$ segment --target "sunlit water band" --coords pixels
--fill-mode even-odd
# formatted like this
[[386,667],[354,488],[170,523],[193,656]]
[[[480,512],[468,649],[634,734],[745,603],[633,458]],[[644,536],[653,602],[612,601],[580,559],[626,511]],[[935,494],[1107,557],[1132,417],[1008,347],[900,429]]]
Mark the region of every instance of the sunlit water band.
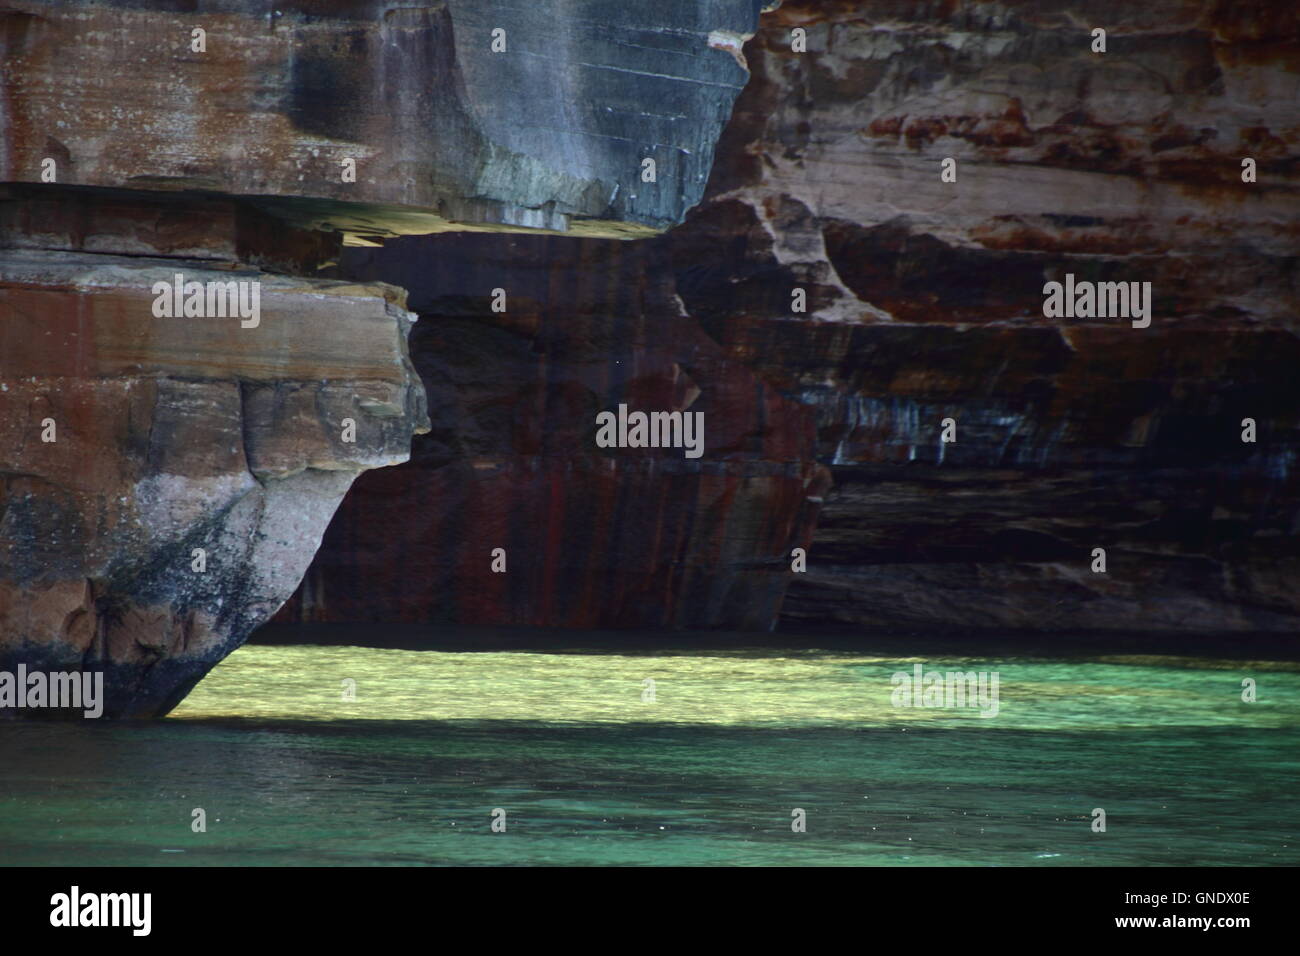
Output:
[[[350,647],[252,646],[242,648],[217,667],[173,713],[176,718],[246,717],[303,720],[511,720],[547,723],[669,723],[732,726],[873,726],[916,723],[961,726],[973,720],[1001,728],[1100,730],[1152,726],[1300,727],[1300,674],[1295,663],[1212,661],[1144,656],[1091,661],[961,658],[884,658],[809,650],[737,649],[721,652],[611,654],[590,652],[436,652]],[[999,675],[997,716],[981,717],[978,708],[893,706],[893,674],[913,675],[919,662],[925,673],[995,673]],[[1244,702],[1242,680],[1256,681],[1256,701]]]

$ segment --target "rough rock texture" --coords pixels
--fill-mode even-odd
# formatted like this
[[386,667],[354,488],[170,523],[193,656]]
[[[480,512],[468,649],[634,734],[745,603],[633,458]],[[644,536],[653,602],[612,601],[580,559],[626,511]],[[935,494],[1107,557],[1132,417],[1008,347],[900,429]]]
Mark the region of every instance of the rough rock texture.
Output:
[[[215,271],[193,261],[13,250],[0,261],[0,491],[0,670],[13,671],[19,662],[49,670],[105,670],[108,715],[165,714],[208,670],[275,610],[296,587],[336,506],[358,472],[407,459],[412,430],[426,427],[423,396],[406,355],[410,320],[398,288],[274,277],[250,271]],[[260,280],[260,324],[243,329],[239,317],[153,317],[151,286],[181,270],[188,281]],[[355,420],[355,442],[343,441],[347,418]]]
[[[336,505],[359,472],[406,459],[411,435],[427,429],[423,392],[406,353],[405,291],[390,285],[333,279],[342,249],[406,233],[533,229],[608,236],[649,235],[674,223],[701,197],[717,136],[747,75],[739,49],[756,24],[761,0],[679,0],[651,5],[588,0],[486,5],[470,0],[427,3],[107,0],[79,4],[18,0],[0,9],[0,667],[107,671],[110,716],[160,715],[282,603],[298,582]],[[558,536],[587,520],[633,523],[627,501],[668,487],[718,517],[696,521],[677,506],[679,544],[652,546],[653,587],[632,580],[619,592],[625,616],[659,624],[665,594],[702,602],[701,620],[730,614],[756,594],[772,618],[782,585],[767,571],[718,581],[708,563],[719,554],[731,563],[811,531],[803,498],[821,472],[764,435],[763,414],[788,405],[810,448],[811,418],[760,384],[688,322],[636,362],[638,379],[612,386],[595,366],[631,344],[612,344],[625,320],[601,314],[572,330],[554,315],[528,334],[504,324],[467,348],[495,347],[492,334],[513,336],[491,381],[520,398],[543,397],[523,432],[489,433],[500,414],[438,410],[446,433],[430,455],[474,455],[441,475],[462,499],[503,494],[541,513],[566,468],[584,471],[567,515],[546,510],[547,532]],[[715,440],[738,457],[732,465],[560,454],[546,432],[587,427],[549,398],[575,399],[646,392],[678,404],[757,401],[745,434],[719,429]],[[187,282],[261,282],[261,322],[158,315],[153,286],[180,273]],[[548,341],[570,354],[568,372],[536,373]],[[531,596],[574,583],[559,563],[533,584]],[[458,592],[467,607],[496,601],[497,582]],[[686,361],[696,357],[715,382],[697,389]],[[597,621],[587,612],[558,611],[556,620]],[[430,533],[471,533],[450,520]],[[436,309],[462,293],[439,287]]]
[[[410,290],[410,307],[421,315],[410,345],[429,398],[432,431],[414,442],[411,463],[362,476],[338,514],[297,596],[277,618],[282,621],[395,621],[590,627],[725,627],[765,630],[772,626],[788,580],[791,548],[807,545],[827,476],[809,456],[815,439],[811,413],[727,358],[690,317],[681,316],[664,250],[655,244],[545,237],[479,235],[392,239],[380,250],[346,250],[342,270],[355,279],[385,278]],[[632,410],[703,413],[704,456],[689,460],[679,448],[598,448],[595,441],[597,413],[624,403]],[[492,289],[507,289],[506,312],[491,311]],[[506,572],[493,572],[491,551],[506,550]]]
[[[726,350],[818,413],[818,457],[835,471],[805,574],[795,576],[783,608],[785,625],[1295,631],[1300,618],[1300,500],[1295,463],[1300,441],[1297,319],[1300,231],[1300,12],[1285,2],[1030,3],[794,2],[769,15],[744,52],[754,75],[719,146],[708,202],[671,236],[682,304]],[[1151,281],[1156,310],[1147,330],[1120,319],[1046,319],[1042,286],[1068,273],[1081,279]],[[791,313],[791,288],[808,290],[808,314]],[[1108,573],[1091,572],[1092,548],[1107,548]],[[958,422],[957,443],[940,443],[941,420]],[[1107,29],[1107,53],[1091,52],[1092,28]],[[1242,182],[1242,158],[1257,160],[1258,182]],[[957,159],[957,182],[941,182],[941,161]],[[1258,443],[1240,441],[1246,417],[1258,422]],[[807,53],[791,52],[795,27],[806,30]]]
[[[551,259],[545,289],[516,239],[481,237],[471,245],[343,256],[364,277],[465,292],[464,306],[418,305],[437,315],[415,356],[451,436],[477,429],[501,443],[509,426],[571,469],[590,446],[580,428],[551,425],[535,408],[557,399],[549,377],[597,333],[568,318],[595,298],[635,324],[599,353],[626,364],[663,345],[660,333],[638,340],[640,328],[701,328],[722,348],[708,360],[734,377],[737,363],[816,415],[816,442],[800,448],[801,418],[784,402],[762,418],[791,461],[829,464],[836,479],[820,515],[807,574],[792,574],[781,617],[788,629],[823,627],[1294,631],[1300,624],[1300,386],[1296,321],[1300,216],[1300,30],[1294,5],[1167,2],[1139,5],[1060,2],[943,4],[886,0],[876,3],[790,2],[769,15],[743,52],[754,73],[720,142],[706,202],[646,252],[624,250],[614,279],[605,244],[593,242]],[[442,584],[403,607],[403,618],[622,623],[638,620],[621,602],[633,556],[591,557],[606,527],[567,525],[574,494],[566,484],[545,504],[546,474],[522,467],[535,453],[492,451],[492,494],[462,498],[450,474],[470,471],[479,451],[446,438],[405,471],[367,476],[329,534],[296,617],[362,621],[422,585],[397,583],[405,559]],[[1069,273],[1082,280],[1152,282],[1155,318],[1144,330],[1123,319],[1046,319],[1042,286]],[[655,542],[693,502],[680,488],[648,504],[640,476],[620,470],[617,491],[571,480],[578,501],[642,500],[635,537]],[[552,593],[539,571],[528,588],[492,590],[482,550],[508,530],[525,554],[543,553],[564,568]],[[661,621],[751,626],[779,603],[780,578],[772,577],[750,614],[695,617],[699,605],[673,608]],[[741,522],[738,554],[775,574],[796,536],[756,536]],[[541,324],[492,318],[486,290],[526,284]],[[408,489],[385,521],[387,485],[420,466],[436,476],[424,498]],[[608,298],[650,276],[676,298],[672,305]],[[737,405],[708,417],[712,427],[748,428],[754,406]],[[370,560],[385,584],[372,604],[351,581]],[[499,378],[488,357],[530,347],[523,369]],[[794,499],[784,493],[764,499],[787,528]],[[597,405],[586,385],[572,392],[586,422]],[[610,563],[604,592],[586,585],[600,560]],[[1108,29],[1106,53],[1091,52],[1093,26]],[[957,443],[939,441],[943,418],[957,422]],[[1257,183],[1242,182],[1242,158],[1257,160]],[[1255,419],[1259,441],[1242,443],[1242,419]],[[957,182],[942,182],[941,161],[957,160]],[[1106,549],[1107,573],[1092,572],[1095,547]],[[807,53],[791,51],[794,28],[806,31]],[[807,292],[807,313],[792,311],[794,289]],[[716,559],[686,551],[679,560],[701,567]],[[499,426],[464,425],[463,408]]]
[[0,184],[0,249],[21,249],[170,257],[209,261],[227,269],[240,264],[282,273],[313,274],[335,262],[342,248],[342,233],[296,228],[247,200],[223,196],[25,184]]
[[[203,190],[372,204],[368,207],[276,201],[279,210],[361,234],[428,233],[456,224],[495,224],[614,235],[661,230],[677,222],[702,194],[717,137],[747,76],[737,51],[756,25],[761,0],[666,0],[650,4],[605,0],[542,0],[510,4],[449,0],[417,4],[368,0],[232,0],[198,4],[159,0],[121,0],[82,4],[48,0],[12,0],[0,13],[0,181],[41,182],[43,160],[55,159],[59,183],[93,186]],[[656,160],[656,182],[640,180],[645,157]],[[343,181],[343,163],[356,161],[355,182]],[[205,31],[197,51],[195,29]]]
[[[578,0],[510,7],[504,54],[489,50],[496,19],[483,4],[43,3],[17,0],[0,13],[0,180],[0,271],[1,663],[107,664],[117,713],[162,713],[294,587],[337,499],[358,470],[400,459],[424,412],[404,351],[400,286],[418,314],[411,357],[430,396],[431,428],[408,465],[363,474],[343,504],[284,619],[763,628],[812,626],[1294,632],[1300,621],[1300,386],[1296,324],[1300,195],[1300,13],[1282,0],[1237,6],[1224,0],[788,3],[754,27],[754,0],[640,5]],[[266,275],[259,329],[151,317],[149,282],[178,270],[250,275]],[[595,447],[595,414],[617,407],[704,412],[706,454]],[[1064,277],[1153,283],[1153,322],[1044,317],[1043,284]],[[754,71],[721,138],[704,200],[678,229],[631,243],[614,239],[664,229],[695,203],[746,61]],[[566,230],[579,236],[392,235],[523,227]],[[191,17],[207,30],[208,53],[187,52]],[[790,550],[812,538],[807,573],[789,571]],[[45,157],[57,159],[60,188],[35,186]],[[655,185],[638,180],[647,145],[658,165]],[[343,416],[358,422],[356,447],[339,443]],[[359,159],[355,184],[336,175],[348,157]],[[1093,26],[1108,30],[1106,53],[1091,51]],[[957,443],[939,441],[942,419],[956,421]],[[207,571],[191,571],[193,547],[208,550]],[[58,422],[58,442],[40,442],[44,419]],[[1107,572],[1091,571],[1093,548],[1106,548]],[[1242,443],[1242,419],[1254,419],[1259,440]],[[1256,160],[1258,182],[1242,182],[1244,157]],[[807,53],[791,50],[793,29],[806,31]],[[279,270],[339,280],[271,278]]]
[[[427,428],[423,395],[405,352],[411,316],[394,287],[274,277],[251,270],[215,270],[198,261],[11,250],[0,257],[0,626],[0,669],[104,670],[108,716],[154,715],[169,711],[201,676],[276,610],[297,585],[334,509],[359,471],[406,460],[413,429]],[[260,323],[248,329],[236,318],[154,318],[151,285],[181,271],[188,281],[260,280]],[[347,418],[355,421],[355,442],[343,440]]]

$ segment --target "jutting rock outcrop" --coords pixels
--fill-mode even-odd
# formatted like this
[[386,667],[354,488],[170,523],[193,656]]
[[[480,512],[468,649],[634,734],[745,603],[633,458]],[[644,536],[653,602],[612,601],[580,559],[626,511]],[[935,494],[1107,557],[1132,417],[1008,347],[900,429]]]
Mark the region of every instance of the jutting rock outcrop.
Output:
[[[218,270],[203,261],[11,250],[0,263],[0,444],[5,450],[0,497],[0,670],[80,671],[85,666],[105,671],[107,713],[165,713],[211,667],[276,610],[298,583],[337,504],[359,472],[407,459],[412,431],[427,428],[422,391],[405,352],[410,321],[399,288],[273,276],[246,269]],[[248,328],[240,317],[154,317],[152,286],[172,284],[178,271],[190,283],[260,283],[258,324]]]
[[[701,197],[717,136],[747,75],[738,49],[757,24],[758,0],[681,0],[649,7],[591,0],[503,6],[458,0],[422,5],[378,2],[178,4],[159,0],[75,4],[19,0],[0,11],[0,670],[103,671],[109,716],[161,715],[293,593],[333,512],[358,473],[406,460],[412,436],[429,429],[424,393],[406,350],[414,316],[399,285],[339,278],[341,253],[404,233],[531,229],[615,237],[650,235],[676,222]],[[677,395],[688,403],[689,373],[681,372]]]

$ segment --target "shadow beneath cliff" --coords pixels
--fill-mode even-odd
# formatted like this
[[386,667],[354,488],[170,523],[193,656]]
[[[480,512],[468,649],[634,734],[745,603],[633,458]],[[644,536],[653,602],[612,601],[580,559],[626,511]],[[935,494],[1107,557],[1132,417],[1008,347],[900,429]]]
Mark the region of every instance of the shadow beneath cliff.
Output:
[[987,629],[909,631],[896,629],[820,628],[814,631],[737,632],[689,630],[590,630],[434,624],[294,624],[272,623],[255,631],[248,643],[256,645],[291,646],[296,645],[340,646],[457,652],[529,651],[562,654],[606,653],[633,654],[748,652],[757,649],[868,653],[889,657],[1008,657],[1095,658],[1104,654],[1232,660],[1300,661],[1300,644],[1292,636],[1275,632],[1202,634],[1167,631],[1046,632]]

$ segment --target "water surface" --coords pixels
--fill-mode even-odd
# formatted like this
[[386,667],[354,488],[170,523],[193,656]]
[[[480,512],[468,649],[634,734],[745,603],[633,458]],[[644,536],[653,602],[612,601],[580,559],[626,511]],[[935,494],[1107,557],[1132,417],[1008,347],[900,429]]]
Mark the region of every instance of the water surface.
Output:
[[[367,647],[249,645],[221,664],[167,720],[148,723],[0,724],[0,858],[6,864],[228,865],[517,864],[1179,865],[1300,864],[1295,832],[1300,781],[1300,677],[1295,664],[1134,655],[974,658],[877,656],[857,651],[732,646],[723,650],[427,651]],[[999,672],[999,709],[991,720],[972,710],[892,707],[890,677],[919,661],[928,669]],[[1259,682],[1256,703],[1240,699],[1245,676]],[[207,811],[207,833],[190,830],[195,807]],[[1097,806],[1108,814],[1105,834],[1090,828]],[[806,833],[790,828],[795,807],[806,811]],[[490,829],[496,808],[505,810],[505,833]]]

